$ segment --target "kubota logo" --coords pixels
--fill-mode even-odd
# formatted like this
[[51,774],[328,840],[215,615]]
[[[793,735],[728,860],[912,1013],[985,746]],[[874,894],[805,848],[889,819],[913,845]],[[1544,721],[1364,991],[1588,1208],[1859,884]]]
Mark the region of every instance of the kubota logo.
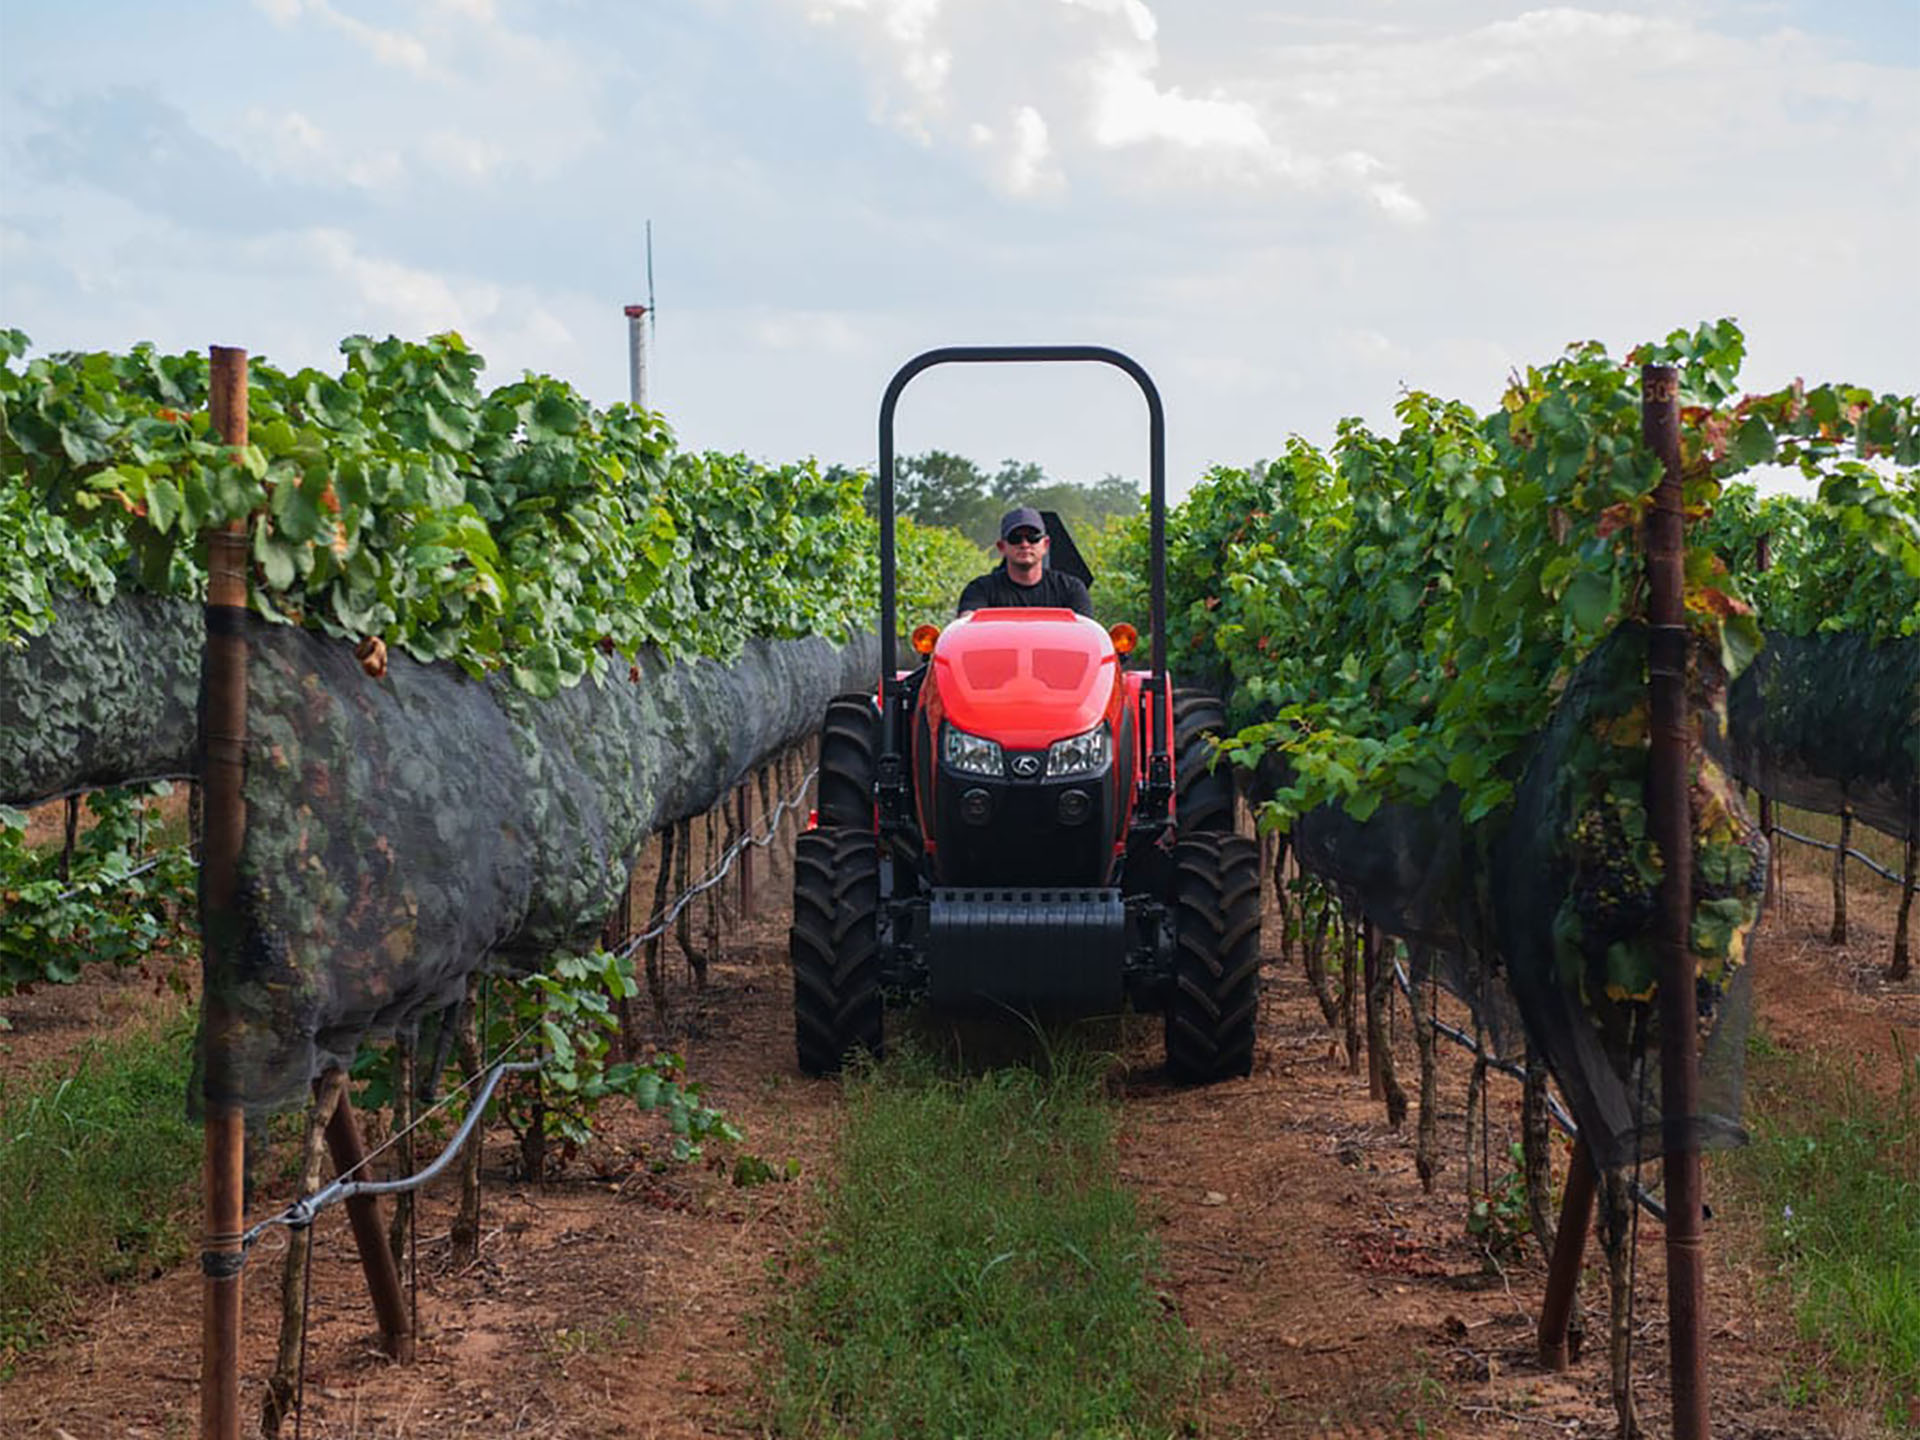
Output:
[[1040,774],[1042,763],[1041,757],[1034,754],[1018,754],[1011,759],[1011,768],[1015,776],[1022,778],[1034,778]]

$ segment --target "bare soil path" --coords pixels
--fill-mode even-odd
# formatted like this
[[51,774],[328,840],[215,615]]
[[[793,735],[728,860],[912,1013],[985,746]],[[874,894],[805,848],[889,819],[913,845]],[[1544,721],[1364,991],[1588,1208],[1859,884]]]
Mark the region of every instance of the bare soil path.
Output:
[[[784,948],[784,866],[762,879],[760,916],[736,928],[703,994],[677,989],[670,1039],[767,1161],[798,1160],[801,1179],[737,1189],[723,1167],[655,1170],[664,1139],[645,1117],[618,1118],[564,1181],[537,1187],[510,1179],[514,1151],[503,1131],[489,1145],[482,1259],[458,1273],[446,1261],[452,1194],[429,1194],[419,1221],[419,1363],[401,1368],[381,1358],[344,1218],[332,1211],[318,1226],[303,1435],[313,1437],[690,1437],[759,1435],[754,1374],[768,1352],[757,1326],[817,1217],[813,1186],[831,1173],[839,1088],[795,1072]],[[1602,1342],[1565,1374],[1544,1373],[1532,1358],[1544,1269],[1531,1254],[1492,1270],[1465,1232],[1460,1160],[1466,1065],[1459,1053],[1441,1054],[1443,1173],[1431,1197],[1414,1176],[1411,1125],[1396,1134],[1346,1065],[1298,973],[1281,970],[1272,938],[1256,1073],[1210,1090],[1176,1090],[1160,1078],[1158,1037],[1147,1026],[1128,1031],[1113,1083],[1123,1111],[1121,1165],[1160,1237],[1165,1299],[1223,1364],[1193,1434],[1256,1437],[1600,1437],[1613,1433]],[[80,1330],[0,1384],[0,1435],[80,1439],[190,1435],[197,1420],[199,1280],[186,1268],[142,1285],[103,1294]],[[1857,1057],[1870,1084],[1892,1084],[1895,1032],[1920,1051],[1920,986],[1878,980],[1891,940],[1893,887],[1862,881],[1855,892],[1853,948],[1826,947],[1823,880],[1814,865],[1795,866],[1756,952],[1761,1024],[1783,1049]],[[1777,1294],[1761,1288],[1758,1233],[1750,1218],[1723,1215],[1709,1227],[1715,1434],[1735,1440],[1865,1440],[1879,1433],[1868,1416],[1787,1408],[1777,1383],[1795,1345]],[[1664,1287],[1658,1226],[1642,1223],[1635,1368],[1641,1412],[1657,1434],[1666,1432]],[[148,987],[109,978],[7,1004],[18,1028],[6,1043],[42,1055],[42,1035],[114,1012]],[[247,1269],[243,1406],[255,1414],[275,1346],[280,1243],[267,1241]],[[288,1195],[284,1143],[252,1207],[257,1216]],[[1596,1246],[1584,1291],[1597,1334],[1604,1328],[1604,1269]],[[1496,1124],[1517,1133],[1519,1086],[1495,1080]],[[1401,1075],[1417,1073],[1403,1010]]]

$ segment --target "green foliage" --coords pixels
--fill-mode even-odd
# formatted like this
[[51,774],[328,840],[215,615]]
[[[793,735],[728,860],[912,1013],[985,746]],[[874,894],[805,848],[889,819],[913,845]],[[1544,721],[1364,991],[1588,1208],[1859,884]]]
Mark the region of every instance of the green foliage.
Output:
[[171,788],[163,783],[156,786],[91,792],[83,803],[95,822],[78,836],[68,877],[61,878],[61,846],[27,846],[25,814],[0,807],[0,951],[0,995],[40,980],[71,984],[87,961],[137,964],[169,946],[186,959],[195,881],[192,861],[184,844],[161,845],[146,868],[139,841],[144,828],[158,829],[157,796]]
[[643,1063],[611,1058],[619,1027],[615,1004],[638,993],[631,957],[598,950],[591,954],[560,957],[543,971],[503,985],[484,1040],[487,1054],[501,1054],[517,1036],[533,1031],[543,1059],[540,1071],[511,1076],[501,1089],[501,1115],[529,1154],[529,1132],[541,1132],[550,1174],[561,1168],[592,1139],[594,1120],[605,1101],[622,1097],[644,1111],[661,1111],[671,1136],[669,1151],[675,1161],[698,1160],[707,1141],[738,1142],[742,1136],[721,1112],[705,1103],[703,1085],[686,1079],[680,1057],[664,1052]]
[[954,616],[956,603],[966,583],[992,565],[992,556],[954,529],[923,524],[901,516],[896,526],[896,595],[898,626],[903,636],[920,624],[946,625]]
[[1519,1142],[1510,1142],[1508,1149],[1509,1170],[1495,1180],[1487,1192],[1474,1197],[1469,1207],[1466,1227],[1468,1232],[1486,1251],[1490,1263],[1515,1258],[1521,1253],[1525,1239],[1533,1230],[1524,1170],[1524,1150]]
[[1197,1394],[1200,1357],[1154,1289],[1157,1263],[1151,1231],[1114,1175],[1114,1112],[1101,1096],[1097,1065],[1055,1057],[1049,1075],[1011,1067],[960,1080],[943,1076],[924,1060],[905,1055],[848,1084],[846,1127],[824,1225],[778,1315],[781,1366],[771,1382],[771,1433],[812,1436],[990,1435],[1007,1437],[1158,1436],[1180,1433],[1181,1413]]
[[186,1258],[201,1151],[199,1132],[186,1120],[181,1077],[187,1072],[191,1025],[177,1020],[164,1026],[89,1044],[62,1074],[47,1072],[24,1082],[0,1083],[0,1378],[6,1378],[19,1355],[53,1337],[95,1283],[141,1280]]
[[1096,580],[1091,591],[1096,619],[1108,626],[1124,621],[1135,625],[1144,637],[1150,622],[1148,599],[1150,582],[1147,511],[1141,506],[1132,511],[1111,513],[1087,530],[1074,529],[1074,538]]
[[[1501,810],[1511,799],[1519,751],[1540,728],[1572,670],[1619,621],[1644,617],[1640,528],[1660,468],[1641,438],[1638,360],[1666,357],[1682,362],[1684,484],[1689,505],[1709,505],[1725,479],[1762,460],[1792,459],[1884,537],[1900,535],[1910,477],[1876,491],[1842,445],[1910,467],[1920,455],[1914,400],[1831,387],[1733,401],[1745,341],[1723,320],[1617,361],[1591,342],[1517,376],[1497,408],[1487,414],[1414,391],[1398,403],[1399,433],[1388,439],[1349,419],[1328,453],[1294,437],[1280,459],[1253,470],[1214,470],[1169,520],[1170,627],[1176,666],[1230,680],[1235,718],[1246,723],[1235,750],[1243,763],[1278,751],[1294,777],[1275,799],[1277,819],[1332,802],[1363,819],[1386,799],[1424,805],[1452,786],[1470,823]],[[1709,545],[1697,542],[1686,560],[1686,603],[1691,626],[1736,669],[1759,643],[1756,619]],[[1885,589],[1859,598],[1904,625],[1913,611]],[[1774,444],[1760,445],[1756,425],[1766,424]]]
[[[1760,495],[1750,484],[1729,484],[1701,535],[1735,576],[1768,628],[1797,636],[1844,631],[1863,633],[1875,642],[1920,634],[1920,477],[1911,471],[1882,476],[1855,462],[1844,462],[1816,496]],[[1773,561],[1764,571],[1758,563],[1763,538]]]
[[205,585],[195,544],[209,526],[248,524],[254,603],[263,615],[351,638],[375,635],[423,660],[452,659],[472,674],[505,667],[521,688],[547,696],[653,644],[669,655],[732,655],[746,636],[836,635],[873,612],[872,554],[861,518],[859,477],[825,474],[811,464],[767,468],[738,456],[677,454],[662,419],[620,404],[600,412],[563,382],[533,374],[483,395],[476,385],[483,362],[453,333],[419,343],[349,337],[342,374],[249,364],[250,445],[232,452],[213,437],[205,410],[208,364],[201,355],[163,356],[142,345],[125,355],[63,354],[24,361],[26,337],[5,331],[0,359],[0,547],[33,560],[0,581],[0,642],[17,644],[49,623],[51,590],[68,585],[105,600],[121,585],[192,596]]

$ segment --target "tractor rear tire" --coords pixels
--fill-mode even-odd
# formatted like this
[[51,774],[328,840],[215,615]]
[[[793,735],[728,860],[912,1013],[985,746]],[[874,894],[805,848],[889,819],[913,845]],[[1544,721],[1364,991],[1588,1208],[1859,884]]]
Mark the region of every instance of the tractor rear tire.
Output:
[[873,697],[865,692],[836,695],[827,706],[821,730],[817,800],[819,823],[825,827],[849,827],[873,830],[875,822],[874,797],[876,740],[879,717]]
[[1178,835],[1202,832],[1231,832],[1235,827],[1236,795],[1232,769],[1227,763],[1212,764],[1214,752],[1206,737],[1225,732],[1224,705],[1210,693],[1194,690],[1176,690],[1173,703],[1173,746],[1175,769],[1175,815]]
[[1173,986],[1165,1014],[1167,1065],[1171,1076],[1180,1082],[1206,1084],[1251,1073],[1258,1021],[1261,891],[1257,842],[1238,835],[1204,833],[1180,837],[1174,849],[1175,892],[1173,909],[1175,948]]
[[793,972],[796,1049],[801,1070],[810,1075],[836,1074],[849,1059],[863,1051],[878,1059],[883,1050],[883,1001],[877,925],[878,899],[877,844],[869,824],[864,827],[821,828],[802,833],[796,846],[793,920],[788,941]]

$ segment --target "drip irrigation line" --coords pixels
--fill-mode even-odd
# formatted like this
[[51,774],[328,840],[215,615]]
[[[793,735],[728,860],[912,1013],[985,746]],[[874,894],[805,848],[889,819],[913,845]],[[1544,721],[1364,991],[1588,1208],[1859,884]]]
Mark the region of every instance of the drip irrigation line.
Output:
[[[1429,1022],[1435,1031],[1476,1055],[1489,1068],[1524,1082],[1527,1077],[1523,1066],[1491,1054],[1472,1036],[1452,1025],[1434,1017]],[[1562,1133],[1577,1142],[1579,1138],[1578,1126],[1559,1098],[1549,1089],[1545,1097],[1550,1116]],[[1637,1204],[1664,1225],[1666,1218],[1665,1206],[1643,1187],[1637,1179],[1630,1183],[1630,1193]],[[1395,957],[1393,967],[1398,987],[1411,1006],[1415,1004],[1408,975],[1400,959]]]
[[615,953],[622,958],[629,957],[644,944],[665,934],[682,912],[695,898],[718,885],[729,874],[736,859],[748,847],[765,848],[772,844],[781,822],[789,812],[797,812],[804,803],[805,793],[818,774],[817,767],[808,771],[792,795],[779,801],[767,819],[767,830],[763,836],[749,832],[736,839],[708,874],[681,894],[646,930],[632,937]]
[[[1903,885],[1905,877],[1883,867],[1872,858],[1850,847],[1846,852],[1847,856],[1891,883]],[[1773,832],[1808,846],[1832,853],[1839,848],[1837,844],[1801,834],[1777,824],[1773,826]]]
[[[269,1229],[280,1225],[292,1230],[311,1226],[322,1210],[355,1197],[405,1193],[418,1189],[434,1180],[456,1157],[476,1129],[498,1083],[505,1074],[538,1070],[542,1061],[499,1062],[486,1072],[484,1081],[459,1130],[430,1165],[414,1175],[390,1181],[354,1181],[338,1178],[312,1195],[295,1200],[273,1216],[263,1219],[241,1235],[241,1250],[243,1254]],[[354,1169],[364,1169],[378,1155],[418,1127],[472,1084],[471,1080],[452,1091],[413,1123],[370,1154]],[[536,1027],[530,1026],[520,1039]]]

